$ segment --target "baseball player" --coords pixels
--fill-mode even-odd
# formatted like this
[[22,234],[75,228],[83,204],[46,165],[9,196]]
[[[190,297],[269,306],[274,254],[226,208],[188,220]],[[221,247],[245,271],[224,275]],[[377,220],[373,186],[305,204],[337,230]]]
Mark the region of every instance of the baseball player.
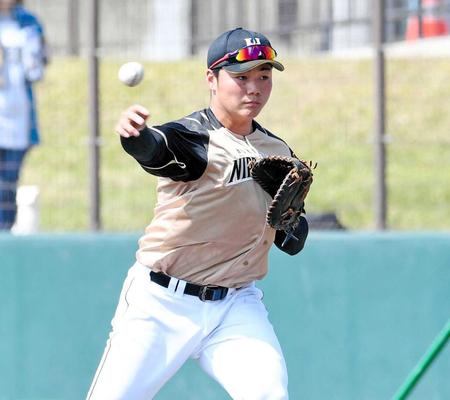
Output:
[[268,251],[273,243],[289,254],[295,254],[302,250],[308,233],[307,221],[302,218],[294,237],[287,239],[284,231],[277,231],[266,224],[266,214],[271,198],[250,176],[248,162],[268,155],[293,156],[292,152],[286,143],[253,120],[266,104],[271,94],[273,70],[284,71],[283,65],[275,59],[277,54],[264,34],[238,28],[221,34],[208,49],[206,80],[211,94],[209,107],[177,120],[158,126],[147,126],[149,111],[141,105],[133,105],[123,112],[116,127],[123,147],[148,173],[158,176],[157,202],[153,219],[140,239],[136,263],[132,266],[124,283],[107,345],[87,397],[92,400],[133,399],[151,399],[189,358],[197,360],[201,368],[218,382],[235,399],[288,399],[288,377],[282,351],[262,300],[263,294],[254,284],[267,274]]

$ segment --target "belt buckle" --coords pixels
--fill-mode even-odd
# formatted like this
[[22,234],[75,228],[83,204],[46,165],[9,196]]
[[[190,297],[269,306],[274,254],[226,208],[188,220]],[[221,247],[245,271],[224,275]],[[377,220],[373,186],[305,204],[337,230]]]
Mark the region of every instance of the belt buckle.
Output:
[[[201,301],[205,301],[207,300],[206,297],[207,292],[210,288],[212,290],[220,288],[218,287],[220,286],[212,285],[206,285],[201,287],[198,297],[199,297]],[[214,299],[214,295],[212,299],[213,301]]]

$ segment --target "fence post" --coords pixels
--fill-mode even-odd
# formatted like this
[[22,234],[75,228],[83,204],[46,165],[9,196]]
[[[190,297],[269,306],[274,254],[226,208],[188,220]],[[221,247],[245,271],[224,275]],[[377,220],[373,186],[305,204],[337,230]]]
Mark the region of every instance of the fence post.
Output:
[[97,231],[101,229],[100,212],[100,188],[99,165],[99,147],[100,143],[99,138],[99,105],[98,60],[98,23],[98,0],[92,0],[88,2],[89,4],[89,10],[88,27],[89,31],[88,44],[88,65],[89,97],[88,101],[89,129],[90,134],[89,141],[90,177],[90,230]]
[[374,135],[374,151],[375,181],[374,194],[375,216],[375,225],[378,230],[386,230],[386,225],[387,206],[386,201],[387,196],[386,179],[386,157],[385,144],[386,140],[385,131],[385,120],[386,116],[385,107],[385,60],[384,53],[385,31],[385,0],[375,0],[374,24],[374,49],[375,55],[374,64],[375,108]]
[[79,0],[72,0],[69,2],[68,13],[68,51],[69,55],[74,56],[79,56]]

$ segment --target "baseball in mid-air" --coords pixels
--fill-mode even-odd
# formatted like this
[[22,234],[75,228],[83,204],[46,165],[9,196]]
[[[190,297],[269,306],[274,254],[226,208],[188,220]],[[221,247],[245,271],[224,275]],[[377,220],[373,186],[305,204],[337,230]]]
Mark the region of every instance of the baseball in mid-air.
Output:
[[142,80],[144,76],[144,68],[142,64],[138,62],[127,62],[121,66],[118,73],[118,77],[121,82],[126,85],[132,87],[138,85]]

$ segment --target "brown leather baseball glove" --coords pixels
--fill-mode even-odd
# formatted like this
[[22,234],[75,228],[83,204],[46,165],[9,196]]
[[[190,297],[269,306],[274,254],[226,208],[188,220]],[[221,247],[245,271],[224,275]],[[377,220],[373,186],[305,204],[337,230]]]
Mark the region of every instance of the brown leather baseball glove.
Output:
[[267,192],[273,197],[272,203],[270,205],[267,212],[267,223],[276,230],[281,230],[286,232],[286,242],[292,236],[299,223],[300,215],[304,210],[304,202],[313,181],[312,163],[307,163],[292,157],[280,156],[270,156],[251,161],[249,165],[252,178]]

